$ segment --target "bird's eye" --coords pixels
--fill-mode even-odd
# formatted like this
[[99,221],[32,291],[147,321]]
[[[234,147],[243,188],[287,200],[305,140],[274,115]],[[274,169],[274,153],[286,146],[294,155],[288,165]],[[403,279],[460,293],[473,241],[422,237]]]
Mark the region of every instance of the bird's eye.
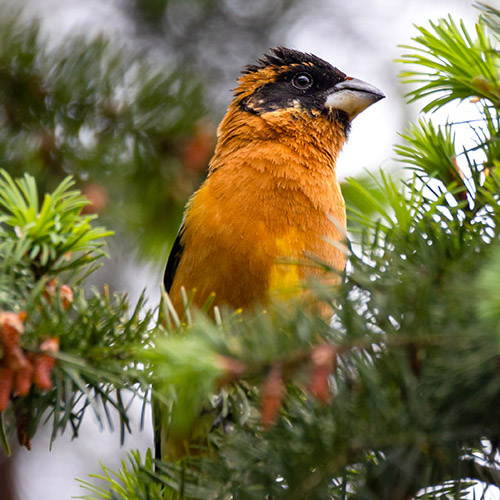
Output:
[[307,73],[302,73],[295,76],[294,77],[292,81],[292,85],[296,88],[300,90],[305,90],[311,87],[313,83],[313,80],[311,76]]

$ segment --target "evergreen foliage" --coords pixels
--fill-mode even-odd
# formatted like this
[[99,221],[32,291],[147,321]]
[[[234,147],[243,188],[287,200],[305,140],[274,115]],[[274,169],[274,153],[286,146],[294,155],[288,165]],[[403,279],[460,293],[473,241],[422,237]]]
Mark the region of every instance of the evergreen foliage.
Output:
[[127,404],[119,391],[125,388],[139,390],[143,374],[134,355],[138,346],[148,341],[151,313],[143,313],[144,302],[142,298],[131,315],[126,297],[93,291],[86,296],[81,286],[83,278],[93,271],[104,254],[100,240],[111,233],[100,227],[93,227],[90,222],[97,216],[81,214],[82,210],[89,202],[72,188],[74,181],[68,177],[40,202],[34,178],[28,174],[14,181],[5,171],[0,171],[0,264],[2,272],[0,282],[0,384],[1,432],[7,452],[9,428],[16,427],[20,443],[28,448],[42,418],[52,417],[52,440],[69,425],[75,437],[86,411],[90,406],[102,426],[112,407],[118,411],[123,432],[128,425]]
[[203,168],[189,162],[189,146],[196,138],[197,122],[204,113],[201,88],[197,77],[181,67],[172,67],[162,58],[145,58],[139,48],[124,47],[103,38],[90,40],[81,37],[68,40],[61,46],[50,46],[43,37],[36,22],[26,27],[17,15],[3,15],[0,24],[0,166],[14,175],[27,171],[36,177],[41,191],[51,190],[70,173],[80,189],[89,195],[94,205],[88,208],[108,216],[119,232],[131,235],[147,232],[149,238],[136,238],[149,253],[155,256],[168,245],[168,236],[174,237],[182,211],[183,201],[199,182],[206,158],[202,157]]

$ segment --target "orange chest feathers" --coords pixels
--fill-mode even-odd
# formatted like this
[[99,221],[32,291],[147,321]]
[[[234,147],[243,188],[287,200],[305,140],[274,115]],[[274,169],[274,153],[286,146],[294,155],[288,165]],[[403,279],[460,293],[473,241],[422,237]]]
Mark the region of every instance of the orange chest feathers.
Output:
[[[266,151],[261,145],[258,157],[252,157],[252,148],[242,148],[231,158],[231,162],[214,169],[204,184],[193,196],[186,211],[182,239],[183,251],[172,287],[171,296],[175,306],[182,310],[179,290],[182,285],[188,290],[196,289],[195,304],[202,305],[211,293],[215,293],[215,303],[244,308],[255,303],[264,303],[270,294],[292,292],[308,275],[319,274],[319,269],[299,264],[311,257],[316,257],[339,270],[345,267],[345,255],[325,239],[340,241],[343,237],[338,228],[345,230],[345,206],[333,165],[308,165],[301,161],[287,148]],[[276,157],[281,158],[281,163],[276,163]]]

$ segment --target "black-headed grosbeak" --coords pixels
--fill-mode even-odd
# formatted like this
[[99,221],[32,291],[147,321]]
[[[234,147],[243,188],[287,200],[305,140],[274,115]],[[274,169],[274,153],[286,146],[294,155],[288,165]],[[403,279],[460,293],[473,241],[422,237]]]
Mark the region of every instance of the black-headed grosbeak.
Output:
[[[383,98],[383,93],[372,85],[351,77],[316,56],[278,46],[254,65],[245,68],[234,92],[234,97],[218,129],[218,140],[206,181],[188,202],[182,224],[168,260],[164,277],[164,286],[177,310],[182,312],[181,286],[189,292],[195,288],[194,304],[201,306],[213,292],[216,304],[245,309],[255,303],[265,304],[271,294],[287,292],[297,287],[307,276],[321,274],[320,268],[296,264],[313,255],[340,272],[345,267],[346,255],[327,240],[341,240],[346,227],[345,205],[335,170],[337,157],[347,139],[352,120],[367,107]],[[157,453],[173,457],[176,453],[169,453],[166,432],[163,426],[163,438],[157,440]]]
[[340,229],[346,230],[345,206],[335,169],[337,157],[347,139],[352,119],[366,108],[384,97],[383,93],[372,85],[351,77],[316,56],[278,46],[255,65],[247,66],[239,80],[233,99],[218,129],[218,141],[206,181],[188,202],[182,224],[168,260],[164,276],[164,286],[177,309],[182,311],[181,286],[189,291],[196,289],[194,303],[201,306],[213,292],[216,304],[226,304],[234,308],[245,308],[256,303],[265,303],[271,293],[291,290],[307,276],[320,273],[319,268],[290,264],[314,256],[338,270],[343,270],[346,258],[344,253],[326,241],[343,239]]

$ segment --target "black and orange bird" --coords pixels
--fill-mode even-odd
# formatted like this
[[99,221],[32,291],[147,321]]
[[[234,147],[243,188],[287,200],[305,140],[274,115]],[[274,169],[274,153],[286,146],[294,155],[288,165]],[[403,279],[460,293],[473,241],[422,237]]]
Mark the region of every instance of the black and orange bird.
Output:
[[245,309],[257,303],[264,304],[272,295],[290,292],[309,276],[323,272],[318,267],[298,265],[312,255],[339,271],[344,269],[346,258],[345,253],[327,241],[343,239],[346,227],[345,205],[336,173],[336,160],[348,136],[352,120],[367,107],[383,98],[384,94],[374,86],[347,75],[327,62],[313,55],[278,46],[256,64],[245,67],[234,92],[234,97],[218,129],[218,139],[215,152],[209,164],[208,177],[187,203],[183,221],[169,257],[164,276],[164,286],[177,310],[182,312],[181,286],[189,293],[195,289],[194,305],[202,306],[210,294],[215,294],[215,304]]
[[[233,99],[218,129],[218,140],[205,182],[188,201],[182,224],[168,259],[164,277],[164,287],[177,311],[183,311],[182,286],[188,293],[195,289],[194,305],[202,306],[211,294],[215,294],[215,305],[245,309],[257,304],[263,305],[275,295],[297,293],[300,283],[309,276],[323,273],[319,267],[299,265],[312,255],[339,271],[345,268],[346,254],[328,240],[340,241],[344,238],[346,227],[345,205],[336,173],[337,158],[348,136],[352,120],[367,107],[383,98],[383,93],[372,85],[348,76],[327,62],[313,55],[278,46],[254,65],[247,66],[239,80]],[[155,411],[156,456],[172,460],[182,457],[196,438],[195,428],[180,436],[173,431],[168,415],[158,407]]]

